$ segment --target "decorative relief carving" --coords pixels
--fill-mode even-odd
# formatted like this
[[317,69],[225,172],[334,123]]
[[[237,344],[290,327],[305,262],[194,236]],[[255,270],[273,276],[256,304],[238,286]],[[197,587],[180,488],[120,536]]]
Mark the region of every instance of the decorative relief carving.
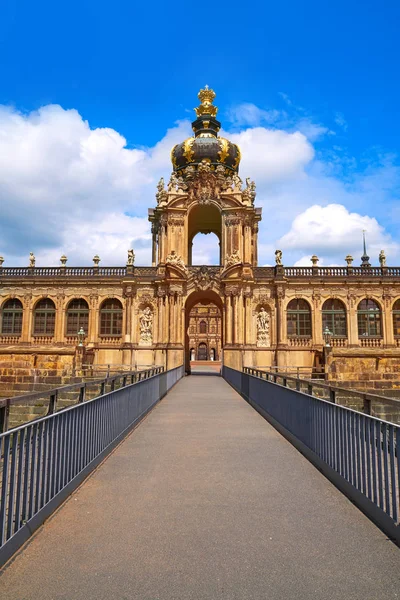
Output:
[[175,250],[172,250],[170,254],[166,257],[166,264],[168,264],[179,267],[181,269],[186,272],[187,270],[184,262],[182,258],[178,255],[177,255]]
[[211,275],[209,271],[206,266],[202,266],[199,272],[195,274],[194,279],[194,286],[196,290],[200,290],[204,291],[205,290],[212,289],[215,287],[216,281],[215,277]]
[[260,311],[258,312],[256,317],[257,319],[257,346],[262,347],[266,347],[270,345],[270,318],[269,314],[265,308],[261,307]]
[[139,318],[140,332],[140,344],[147,345],[152,343],[153,316],[152,310],[148,307],[145,307],[142,311]]
[[225,261],[226,267],[229,267],[241,263],[241,258],[237,249],[235,249],[232,253],[231,255],[227,255]]

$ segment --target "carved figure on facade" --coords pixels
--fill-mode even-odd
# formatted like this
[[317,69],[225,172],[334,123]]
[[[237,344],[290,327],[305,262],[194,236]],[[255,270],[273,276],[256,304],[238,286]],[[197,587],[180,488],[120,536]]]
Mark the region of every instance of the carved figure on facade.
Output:
[[34,255],[33,252],[30,252],[29,259],[29,266],[30,268],[34,268],[35,266],[35,260],[36,260]]
[[254,181],[251,181],[249,177],[247,177],[246,180],[246,187],[244,191],[242,193],[243,202],[247,204],[253,205],[256,195],[256,185]]
[[126,266],[132,266],[134,265],[135,255],[133,249],[128,249],[128,254]]
[[275,252],[275,261],[277,266],[282,266],[282,251],[278,249]]
[[265,347],[270,345],[270,335],[269,337],[270,329],[270,319],[269,314],[265,308],[261,307],[260,311],[257,314],[257,346]]
[[149,307],[145,307],[142,312],[139,318],[140,330],[140,343],[147,344],[151,344],[152,342],[153,315],[152,311]]
[[387,266],[386,261],[386,256],[384,250],[381,250],[379,254],[379,262],[381,267],[385,267]]
[[233,266],[233,265],[242,263],[241,262],[241,258],[237,249],[235,249],[232,253],[231,255],[227,255],[225,262],[227,267]]
[[234,191],[239,192],[241,192],[242,188],[242,181],[238,174],[236,173],[235,172],[232,179]]
[[156,194],[157,203],[158,205],[167,203],[168,198],[168,193],[165,188],[165,184],[164,179],[165,178],[161,177],[157,185],[157,190],[158,190]]
[[345,260],[347,264],[349,267],[352,266],[352,263],[354,259],[353,258],[349,253],[347,256],[346,254]]
[[177,254],[175,250],[172,250],[170,254],[166,257],[166,264],[177,266],[181,269],[185,271],[187,270],[184,262],[182,258],[178,255]]

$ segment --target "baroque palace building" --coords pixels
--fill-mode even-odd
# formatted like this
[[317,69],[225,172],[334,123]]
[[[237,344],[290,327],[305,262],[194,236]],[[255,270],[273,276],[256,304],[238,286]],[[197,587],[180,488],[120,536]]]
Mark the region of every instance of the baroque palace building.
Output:
[[[216,118],[215,93],[207,87],[198,93],[200,101],[193,124],[193,135],[171,150],[173,171],[166,186],[162,178],[157,187],[155,208],[149,210],[152,235],[152,267],[135,266],[133,250],[128,251],[127,266],[101,267],[97,255],[92,267],[70,267],[63,255],[60,267],[36,268],[33,253],[28,268],[4,267],[0,257],[0,372],[11,374],[13,366],[65,368],[79,363],[139,367],[158,364],[170,369],[184,362],[189,372],[191,356],[199,359],[202,307],[207,309],[203,320],[209,328],[214,314],[219,316],[214,347],[207,341],[206,358],[213,357],[239,370],[242,366],[307,367],[324,366],[330,379],[356,381],[375,380],[387,386],[397,379],[400,362],[400,267],[387,267],[383,251],[380,256],[380,267],[371,267],[365,250],[361,266],[353,266],[353,257],[347,256],[345,266],[319,268],[317,256],[312,257],[310,267],[288,267],[283,265],[282,253],[277,249],[275,267],[258,267],[257,240],[261,209],[255,207],[256,186],[248,177],[244,184],[239,176],[240,150],[236,145],[219,135],[220,123]],[[198,232],[216,234],[219,240],[220,264],[215,266],[192,266],[192,242]],[[82,328],[85,334],[83,346],[79,346],[77,332]]]

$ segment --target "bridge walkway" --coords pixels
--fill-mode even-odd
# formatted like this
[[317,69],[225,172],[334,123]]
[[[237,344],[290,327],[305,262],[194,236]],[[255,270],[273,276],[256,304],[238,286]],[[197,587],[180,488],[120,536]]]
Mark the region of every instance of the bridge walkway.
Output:
[[183,379],[37,533],[5,569],[0,581],[0,597],[9,600],[110,600],[218,600],[310,600],[366,600],[400,598],[400,551],[366,517],[235,392],[221,377],[191,377]]

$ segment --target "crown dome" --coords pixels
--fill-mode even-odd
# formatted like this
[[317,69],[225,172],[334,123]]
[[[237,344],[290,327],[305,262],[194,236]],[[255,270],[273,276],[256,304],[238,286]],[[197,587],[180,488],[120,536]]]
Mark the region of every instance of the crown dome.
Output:
[[238,172],[240,157],[240,151],[238,146],[225,138],[217,136],[221,126],[216,117],[218,109],[213,103],[216,93],[206,86],[198,92],[198,97],[201,103],[195,110],[197,118],[192,124],[194,136],[187,139],[183,142],[174,146],[171,152],[171,158],[174,171],[180,174],[184,174],[184,169],[190,165],[196,167],[203,161],[210,163],[212,168],[221,165],[226,167],[226,173]]

